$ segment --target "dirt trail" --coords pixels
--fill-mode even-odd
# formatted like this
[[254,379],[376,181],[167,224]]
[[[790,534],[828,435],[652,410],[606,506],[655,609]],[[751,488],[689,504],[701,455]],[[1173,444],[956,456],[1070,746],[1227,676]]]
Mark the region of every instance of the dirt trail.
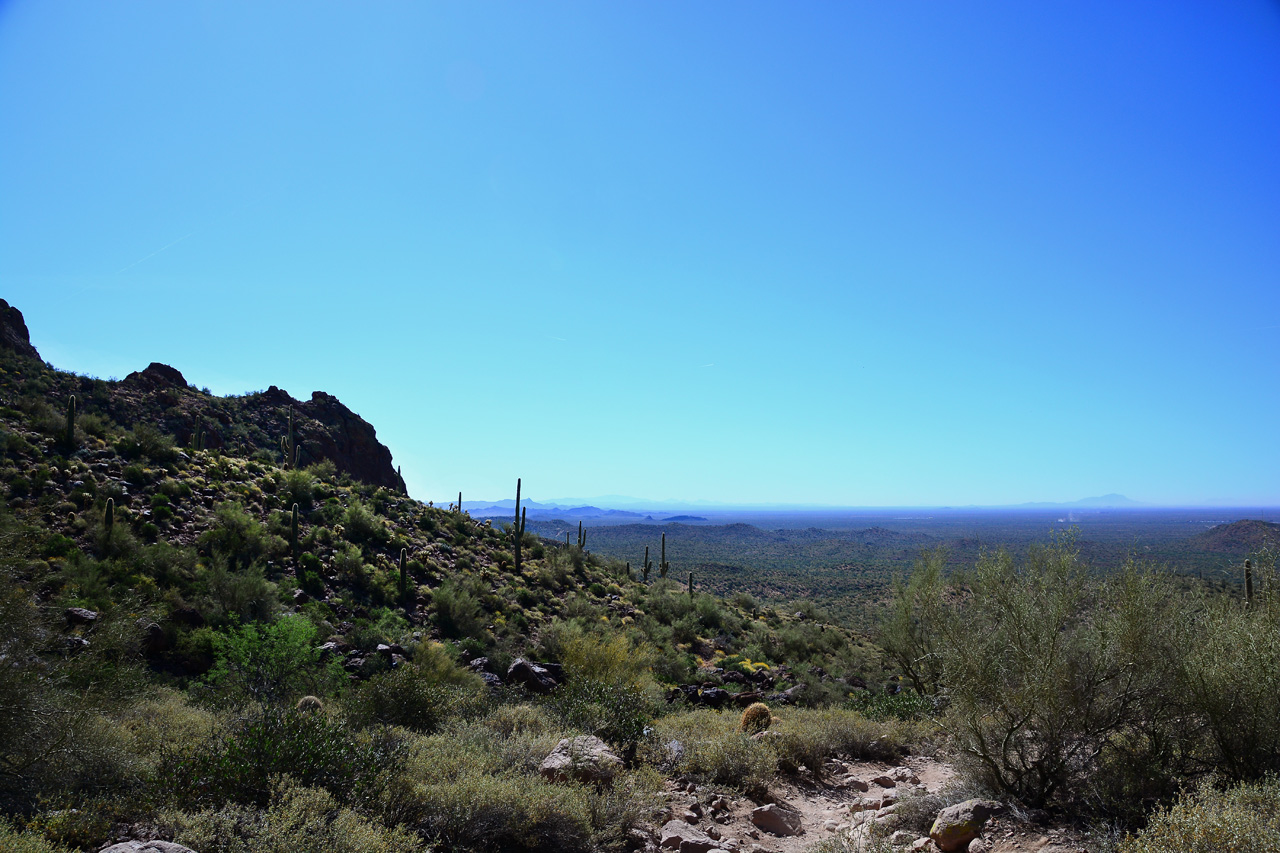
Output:
[[[674,822],[665,834],[659,827],[655,842],[666,836],[666,849],[694,853],[719,850],[741,853],[804,853],[837,833],[857,838],[866,831],[857,826],[874,821],[892,825],[893,802],[909,794],[941,791],[954,775],[954,769],[944,761],[915,755],[894,763],[829,761],[820,780],[807,773],[773,785],[769,797],[780,809],[798,817],[799,834],[775,834],[753,824],[752,813],[762,803],[710,786],[697,786],[691,791],[675,782],[669,783],[670,803],[666,818]],[[989,843],[989,853],[1092,853],[1081,837],[1060,828],[1028,826],[1007,818],[989,820],[982,837]],[[939,852],[935,844],[921,842],[922,833],[902,833],[900,849]],[[705,837],[682,843],[676,832],[685,824]]]

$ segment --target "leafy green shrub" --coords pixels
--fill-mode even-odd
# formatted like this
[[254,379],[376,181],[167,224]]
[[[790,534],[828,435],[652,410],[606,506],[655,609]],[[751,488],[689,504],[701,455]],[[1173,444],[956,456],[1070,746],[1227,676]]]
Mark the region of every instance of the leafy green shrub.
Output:
[[140,424],[133,429],[122,434],[115,442],[115,449],[121,456],[131,460],[144,458],[163,465],[173,462],[177,457],[173,436],[164,434],[150,424]]
[[368,507],[357,499],[353,499],[346,511],[343,520],[344,535],[348,541],[358,544],[383,544],[389,537],[389,533],[384,522],[372,513]]
[[248,514],[240,504],[226,501],[215,508],[215,525],[200,536],[199,543],[202,552],[224,559],[232,571],[245,568],[262,558],[285,552],[285,543],[281,540],[267,535],[259,522]]
[[347,707],[353,721],[364,726],[376,723],[402,726],[422,733],[432,733],[457,716],[476,713],[486,701],[483,682],[473,674],[459,670],[457,677],[446,679],[432,677],[430,672],[409,664],[403,664],[397,668],[377,674],[362,684],[348,699]]
[[435,606],[437,623],[445,636],[454,638],[473,637],[479,635],[483,629],[482,610],[478,597],[470,584],[459,583],[450,578],[434,591],[432,599]]
[[0,848],[8,853],[72,853],[69,849],[48,841],[39,834],[27,831],[20,831],[16,829],[2,817],[0,817]]
[[549,695],[549,707],[564,727],[595,735],[616,745],[623,745],[637,742],[642,736],[648,723],[657,711],[653,696],[636,686],[618,682],[581,678],[571,678]]
[[876,723],[851,710],[827,708],[823,709],[790,709],[775,719],[774,729],[780,736],[770,741],[783,766],[794,770],[802,764],[815,773],[821,773],[825,759],[837,756],[881,760],[893,758],[905,751],[909,733],[895,724]]
[[322,850],[328,853],[417,853],[421,848],[420,840],[401,827],[388,829],[339,804],[326,790],[299,786],[281,779],[271,791],[270,802],[265,811],[238,805],[227,805],[190,814],[174,811],[165,812],[160,819],[173,833],[177,841],[203,853],[293,853],[300,850]]
[[261,563],[254,563],[238,572],[230,570],[224,557],[214,557],[211,565],[197,569],[195,590],[200,596],[200,609],[211,623],[219,624],[239,620],[268,620],[278,608],[275,585],[265,579]]
[[328,694],[346,679],[336,661],[325,661],[320,650],[315,647],[316,627],[303,616],[288,616],[270,624],[262,625],[251,623],[213,636],[215,663],[205,680],[208,698],[224,704],[251,702],[288,703],[305,694]]
[[323,788],[343,803],[375,800],[388,773],[398,764],[402,751],[400,743],[383,731],[361,736],[345,723],[319,714],[279,707],[254,710],[224,730],[210,735],[194,749],[170,752],[162,758],[159,773],[166,781],[175,803],[182,808],[210,806],[215,808],[229,802],[264,807],[271,801],[275,788],[273,780],[284,773],[306,786]]
[[1145,829],[1121,842],[1118,853],[1222,853],[1226,851],[1248,851],[1252,853],[1280,853],[1280,780],[1272,779],[1261,783],[1240,785],[1223,792],[1206,784],[1194,793],[1182,797],[1170,808],[1156,812]]
[[1181,681],[1194,709],[1201,715],[1210,733],[1214,765],[1231,780],[1255,780],[1267,774],[1280,774],[1280,728],[1276,724],[1276,709],[1280,707],[1280,609],[1276,602],[1260,602],[1250,609],[1236,602],[1222,602],[1202,615],[1196,639],[1186,655]]
[[755,741],[738,730],[739,716],[735,713],[722,713],[706,709],[668,715],[653,721],[653,734],[643,747],[649,764],[667,767],[675,773],[698,781],[728,786],[750,793],[763,792],[777,771],[777,756],[773,749],[761,741]]
[[300,511],[309,511],[314,504],[314,478],[312,472],[306,469],[289,469],[284,472],[283,479],[280,489],[280,494],[284,508],[289,510],[294,503],[299,506]]
[[589,851],[592,833],[589,794],[581,788],[549,784],[536,777],[468,773],[441,781],[416,784],[400,808],[400,817],[448,850],[486,851]]
[[[1124,805],[1115,795],[1117,783],[1136,800],[1162,792],[1189,758],[1176,721],[1185,717],[1171,688],[1176,680],[1176,664],[1184,654],[1188,616],[1165,580],[1131,565],[1113,579],[1097,579],[1081,562],[1070,537],[1046,547],[1033,547],[1021,566],[1005,551],[985,555],[953,594],[945,593],[936,564],[926,561],[923,576],[900,588],[885,640],[904,670],[927,691],[940,679],[951,701],[946,724],[977,783],[1037,807],[1068,798],[1092,798],[1092,807],[1111,814]],[[1101,774],[1104,766],[1118,772]]]

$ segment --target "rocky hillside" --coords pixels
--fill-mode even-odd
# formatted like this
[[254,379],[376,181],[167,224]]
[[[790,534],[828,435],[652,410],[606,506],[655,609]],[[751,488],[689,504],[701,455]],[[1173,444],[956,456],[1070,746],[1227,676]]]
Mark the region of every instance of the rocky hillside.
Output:
[[[0,473],[10,510],[33,529],[48,574],[46,599],[95,611],[119,607],[126,598],[149,614],[141,644],[151,668],[183,679],[202,675],[213,665],[212,635],[235,621],[268,618],[281,611],[308,615],[328,650],[359,678],[377,671],[413,637],[450,641],[496,684],[507,678],[511,664],[523,656],[555,657],[545,629],[560,620],[601,620],[650,641],[659,654],[655,670],[682,698],[715,705],[779,694],[788,702],[807,689],[815,696],[842,695],[879,676],[875,651],[865,639],[804,614],[780,615],[748,598],[736,604],[692,594],[673,581],[645,585],[628,576],[624,562],[602,560],[580,547],[525,534],[517,570],[513,535],[501,523],[411,500],[373,428],[326,392],[300,402],[276,388],[240,397],[216,397],[191,387],[177,369],[156,363],[115,383],[58,371],[38,361],[19,310],[4,304],[0,380],[6,403],[0,410]],[[67,436],[67,413],[75,396],[74,432]],[[102,584],[78,581],[85,573],[102,576]],[[287,459],[291,434],[297,457]]]
[[1218,554],[1226,554],[1244,557],[1265,548],[1275,551],[1280,549],[1280,524],[1261,520],[1245,519],[1229,523],[1218,525],[1188,540],[1187,547],[1206,552]]

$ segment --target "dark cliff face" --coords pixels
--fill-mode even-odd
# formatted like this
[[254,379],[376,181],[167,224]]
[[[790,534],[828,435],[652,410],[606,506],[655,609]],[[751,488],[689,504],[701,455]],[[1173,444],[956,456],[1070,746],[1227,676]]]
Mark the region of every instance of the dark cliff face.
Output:
[[28,330],[23,316],[20,310],[9,305],[7,301],[0,297],[0,345],[28,357],[39,359],[39,353],[30,342]]
[[[154,362],[144,369],[129,374],[123,381],[109,382],[52,371],[50,377],[60,376],[71,385],[62,391],[78,395],[83,413],[102,412],[123,427],[133,428],[146,423],[175,438],[180,446],[191,446],[196,428],[200,430],[202,447],[212,450],[233,449],[249,455],[266,451],[276,462],[284,459],[279,441],[288,434],[290,410],[294,413],[294,437],[301,466],[327,460],[354,479],[405,494],[405,486],[388,448],[377,440],[375,428],[329,393],[315,392],[309,401],[299,401],[277,387],[244,396],[217,397],[189,385],[182,373],[169,365]],[[0,346],[22,355],[38,359],[21,311],[0,298]]]
[[191,444],[195,428],[200,426],[202,446],[208,449],[240,448],[250,452],[264,450],[281,459],[280,440],[289,434],[289,412],[293,412],[293,431],[300,466],[330,460],[337,469],[362,482],[405,493],[404,481],[393,464],[390,450],[377,439],[374,427],[330,394],[315,391],[309,401],[299,401],[275,385],[265,391],[238,397],[215,397],[191,387],[179,371],[165,364],[153,363],[144,370],[130,374],[111,391],[110,413],[115,420],[126,425],[150,421],[185,445]]

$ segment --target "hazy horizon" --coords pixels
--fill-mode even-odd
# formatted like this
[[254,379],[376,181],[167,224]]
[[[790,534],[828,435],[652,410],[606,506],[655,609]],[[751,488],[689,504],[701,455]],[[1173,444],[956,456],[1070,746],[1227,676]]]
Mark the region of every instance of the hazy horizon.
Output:
[[1280,6],[1261,0],[1225,4],[1076,2],[885,5],[382,3],[55,4],[10,0],[0,11],[0,294],[24,313],[36,348],[56,367],[107,378],[163,361],[219,395],[278,386],[301,398],[329,391],[375,426],[415,496],[512,495],[517,476],[531,495],[692,495],[720,505],[859,507],[1003,506],[1117,493],[1154,506],[1280,506],[1280,319]]

